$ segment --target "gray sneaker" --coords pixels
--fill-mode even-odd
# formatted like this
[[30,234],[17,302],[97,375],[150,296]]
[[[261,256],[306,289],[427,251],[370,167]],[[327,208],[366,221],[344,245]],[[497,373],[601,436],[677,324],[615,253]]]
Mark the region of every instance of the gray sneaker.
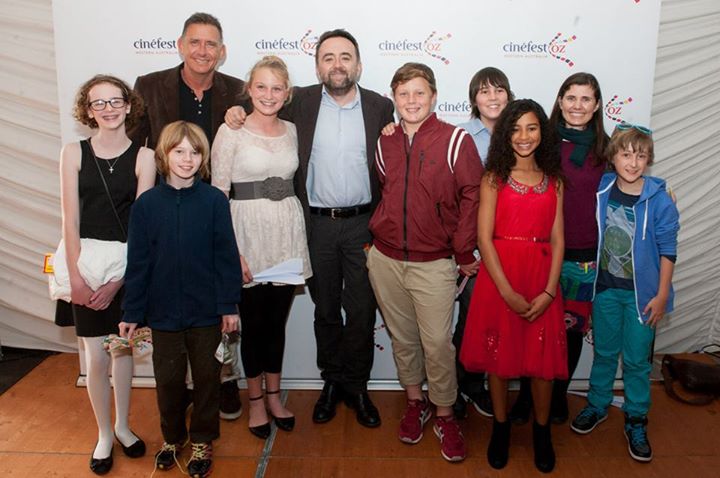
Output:
[[580,434],[588,434],[599,424],[606,420],[608,416],[607,411],[588,404],[584,409],[582,409],[572,422],[570,426],[573,431]]
[[647,417],[630,417],[626,415],[625,420],[624,432],[628,443],[628,451],[632,458],[641,462],[650,462],[652,459],[652,450],[647,437]]

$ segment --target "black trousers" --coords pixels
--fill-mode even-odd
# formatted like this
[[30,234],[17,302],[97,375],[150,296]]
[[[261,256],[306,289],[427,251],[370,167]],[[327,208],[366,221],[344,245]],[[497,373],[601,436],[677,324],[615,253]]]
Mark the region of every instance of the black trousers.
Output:
[[273,373],[281,373],[285,344],[285,329],[289,312],[294,297],[295,285],[287,285],[275,286],[271,284],[260,284],[243,290],[242,300],[239,306],[241,322],[241,356],[244,369],[248,378],[256,378],[264,372]]
[[[485,392],[484,385],[485,373],[481,372],[477,373],[466,371],[459,359],[461,346],[472,294],[476,280],[476,276],[472,276],[468,281],[463,291],[458,298],[459,306],[458,318],[453,336],[452,341],[456,349],[456,368],[458,387],[459,391],[473,397],[477,395]],[[460,282],[464,276],[460,276]]]
[[185,419],[186,409],[186,377],[188,360],[192,371],[194,388],[192,396],[193,404],[189,432],[191,443],[208,443],[219,437],[220,365],[214,354],[221,340],[221,329],[218,325],[169,332],[157,330],[152,330],[153,344],[153,363],[162,434],[165,441],[170,444],[183,444],[188,436]]
[[310,293],[315,306],[314,328],[317,348],[317,364],[324,380],[338,383],[349,393],[358,393],[366,391],[374,356],[374,330],[376,314],[376,303],[368,277],[364,247],[372,241],[368,228],[370,212],[350,218],[335,219],[325,216],[310,216],[309,250],[313,274],[308,283]]

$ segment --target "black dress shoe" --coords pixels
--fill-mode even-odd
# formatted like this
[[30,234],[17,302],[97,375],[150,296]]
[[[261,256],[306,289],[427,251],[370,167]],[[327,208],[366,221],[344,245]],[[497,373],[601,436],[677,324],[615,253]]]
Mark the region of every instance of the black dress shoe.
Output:
[[89,464],[89,466],[92,472],[98,475],[104,475],[108,473],[111,469],[113,465],[113,458],[112,449],[111,447],[110,455],[106,458],[98,459],[91,457]]
[[331,420],[336,415],[336,406],[342,397],[342,392],[341,388],[338,384],[331,382],[326,382],[321,393],[319,398],[314,407],[312,419],[316,423],[325,423]]
[[378,410],[372,402],[367,392],[363,392],[359,393],[353,394],[346,396],[345,401],[348,406],[356,411],[356,417],[358,422],[362,425],[370,428],[374,428],[380,426],[381,422]]
[[146,446],[143,440],[139,438],[130,446],[125,446],[119,439],[116,434],[115,437],[120,444],[125,455],[131,458],[138,458],[144,456],[146,452]]

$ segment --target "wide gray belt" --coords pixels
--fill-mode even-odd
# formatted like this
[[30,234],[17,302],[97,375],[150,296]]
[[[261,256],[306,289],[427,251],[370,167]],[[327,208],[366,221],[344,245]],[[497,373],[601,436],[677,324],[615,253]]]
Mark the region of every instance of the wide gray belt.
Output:
[[279,177],[269,177],[262,181],[231,183],[229,198],[235,200],[249,200],[262,198],[266,198],[275,201],[279,201],[287,197],[295,196],[295,194],[292,180]]

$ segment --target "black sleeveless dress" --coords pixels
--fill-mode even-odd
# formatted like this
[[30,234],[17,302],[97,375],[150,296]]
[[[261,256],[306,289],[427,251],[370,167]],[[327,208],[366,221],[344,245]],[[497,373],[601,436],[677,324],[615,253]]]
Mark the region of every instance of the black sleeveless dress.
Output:
[[[98,158],[99,169],[96,164],[87,139],[80,142],[82,154],[78,182],[80,202],[80,237],[125,242],[131,206],[135,199],[137,187],[137,179],[135,173],[136,162],[140,145],[133,142],[128,149],[117,158],[109,159]],[[72,305],[72,316],[78,337],[96,337],[118,332],[117,326],[123,316],[121,306],[124,289],[122,287],[106,310],[96,311],[83,306]],[[61,317],[68,312],[66,303],[59,301],[56,313],[56,323],[60,324],[69,322]],[[116,208],[122,227],[122,229],[114,213],[109,198],[102,181],[100,174],[104,177]]]

